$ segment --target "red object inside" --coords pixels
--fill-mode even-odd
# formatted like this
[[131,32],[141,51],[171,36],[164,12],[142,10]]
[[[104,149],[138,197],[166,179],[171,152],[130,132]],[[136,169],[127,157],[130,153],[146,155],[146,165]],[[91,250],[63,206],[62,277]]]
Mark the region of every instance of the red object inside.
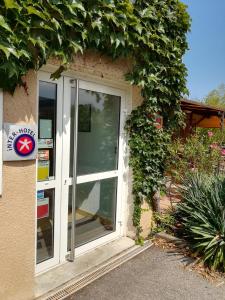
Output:
[[49,215],[49,205],[47,204],[43,205],[41,205],[37,207],[37,218],[40,219],[46,217],[50,216]]

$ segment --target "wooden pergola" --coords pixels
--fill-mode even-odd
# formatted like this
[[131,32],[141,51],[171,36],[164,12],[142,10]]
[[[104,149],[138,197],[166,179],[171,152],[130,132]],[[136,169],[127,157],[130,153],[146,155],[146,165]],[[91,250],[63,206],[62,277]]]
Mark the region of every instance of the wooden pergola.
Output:
[[185,137],[189,135],[194,129],[198,127],[203,128],[219,128],[224,129],[224,122],[225,110],[220,108],[218,108],[204,104],[200,102],[185,99],[181,99],[181,106],[182,110],[186,115],[186,127],[184,130],[182,135]]

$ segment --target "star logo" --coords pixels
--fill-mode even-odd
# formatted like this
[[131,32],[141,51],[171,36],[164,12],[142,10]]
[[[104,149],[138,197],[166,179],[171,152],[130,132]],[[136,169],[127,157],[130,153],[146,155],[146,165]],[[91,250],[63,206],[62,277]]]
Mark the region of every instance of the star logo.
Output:
[[27,134],[23,134],[19,136],[18,136],[15,141],[14,146],[15,152],[20,156],[27,156],[31,154],[34,151],[35,147],[35,141],[33,137],[31,135]]

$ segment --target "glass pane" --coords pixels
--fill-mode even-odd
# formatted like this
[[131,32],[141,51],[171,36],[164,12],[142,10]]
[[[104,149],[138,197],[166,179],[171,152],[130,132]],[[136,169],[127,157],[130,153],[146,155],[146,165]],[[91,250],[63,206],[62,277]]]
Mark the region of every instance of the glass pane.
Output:
[[77,174],[82,175],[107,171],[113,170],[117,169],[118,159],[118,141],[119,133],[120,111],[120,105],[121,99],[120,97],[97,92],[80,89],[79,94],[78,128],[78,149]]
[[40,81],[39,84],[39,113],[38,124],[39,128],[38,155],[38,166],[37,175],[38,181],[45,181],[49,180],[54,179],[55,174],[55,170],[56,134],[56,118],[57,96],[57,84]]
[[73,177],[73,164],[74,146],[74,120],[75,112],[76,94],[76,89],[75,87],[71,87],[71,108],[70,117],[71,115],[70,124],[70,168],[69,173],[70,177]]
[[[80,184],[77,185],[76,210],[76,224],[75,237],[76,247],[88,242],[96,239],[102,236],[113,232],[116,228],[116,216],[117,182],[117,177],[108,179]],[[69,191],[68,223],[68,252],[70,249],[71,230],[72,218],[72,186],[70,186]]]
[[36,258],[38,263],[42,262],[53,257],[54,255],[54,215],[55,197],[55,193],[54,189],[49,189],[47,190],[39,190],[37,193],[37,256]]

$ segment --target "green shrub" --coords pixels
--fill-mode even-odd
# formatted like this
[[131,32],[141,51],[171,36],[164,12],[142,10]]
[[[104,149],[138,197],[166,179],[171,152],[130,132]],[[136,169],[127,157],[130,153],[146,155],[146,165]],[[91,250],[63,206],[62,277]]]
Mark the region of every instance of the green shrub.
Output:
[[223,159],[221,155],[222,151],[221,146],[225,145],[225,134],[218,129],[215,129],[208,131],[208,129],[201,128],[197,128],[195,132],[184,140],[185,139],[180,138],[174,139],[170,145],[168,151],[169,149],[168,158],[166,164],[166,173],[171,177],[173,182],[181,182],[183,176],[184,178],[187,173],[191,173],[195,172],[211,174],[218,174],[220,170],[220,165],[222,168],[222,163]]
[[196,254],[201,256],[205,264],[212,269],[225,270],[225,179],[221,177],[216,177],[198,174],[193,174],[184,180],[184,185],[181,192],[182,194],[182,202],[178,204],[177,209],[178,216],[180,217],[180,221],[183,227],[184,236],[188,239],[193,250]]
[[156,224],[157,225],[153,228],[152,233],[153,234],[160,232],[165,231],[168,233],[173,233],[173,227],[175,226],[175,222],[176,222],[174,215],[173,217],[173,212],[168,212],[163,214],[155,212],[153,216]]

